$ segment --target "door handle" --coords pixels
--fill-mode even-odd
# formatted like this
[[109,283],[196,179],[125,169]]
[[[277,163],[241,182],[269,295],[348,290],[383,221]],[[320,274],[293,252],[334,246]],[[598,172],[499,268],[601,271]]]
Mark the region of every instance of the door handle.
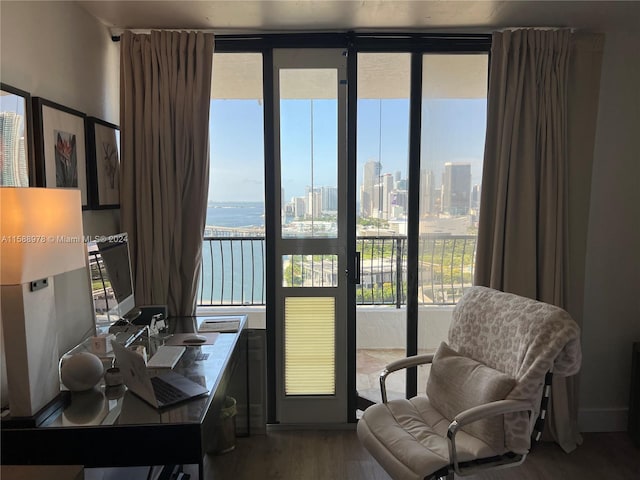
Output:
[[354,267],[355,271],[354,278],[354,284],[360,284],[361,278],[360,279],[361,261],[361,252],[357,251],[355,252]]

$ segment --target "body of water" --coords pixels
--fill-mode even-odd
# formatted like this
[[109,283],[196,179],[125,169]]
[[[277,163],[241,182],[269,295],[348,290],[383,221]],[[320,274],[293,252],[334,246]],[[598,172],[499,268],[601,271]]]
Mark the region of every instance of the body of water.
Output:
[[210,202],[207,209],[206,226],[235,227],[247,227],[264,226],[264,202]]
[[[198,296],[198,304],[260,304],[264,302],[264,240],[230,240],[222,238],[203,244],[203,269],[201,279],[201,291]],[[264,202],[209,202],[207,211],[206,224],[209,227],[240,228],[255,227],[264,227]]]

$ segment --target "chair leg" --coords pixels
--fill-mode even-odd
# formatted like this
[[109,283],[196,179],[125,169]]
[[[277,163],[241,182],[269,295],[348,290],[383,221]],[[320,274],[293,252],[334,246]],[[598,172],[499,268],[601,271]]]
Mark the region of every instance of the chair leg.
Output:
[[451,469],[447,468],[443,468],[440,470],[435,472],[429,476],[424,478],[426,479],[424,480],[454,480],[454,471]]

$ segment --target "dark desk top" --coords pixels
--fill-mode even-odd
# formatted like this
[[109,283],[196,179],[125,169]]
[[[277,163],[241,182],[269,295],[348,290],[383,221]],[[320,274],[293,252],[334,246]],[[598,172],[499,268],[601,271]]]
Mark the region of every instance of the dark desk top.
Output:
[[[51,416],[42,426],[36,428],[12,430],[22,441],[26,441],[28,432],[44,440],[53,440],[58,435],[67,440],[71,436],[88,441],[114,441],[114,435],[120,435],[115,442],[120,445],[136,442],[135,435],[153,442],[153,435],[169,435],[179,442],[182,436],[201,456],[205,441],[191,438],[204,435],[203,430],[210,430],[215,421],[223,398],[225,386],[221,384],[226,378],[231,360],[242,333],[246,326],[246,316],[242,316],[238,333],[220,333],[213,345],[189,346],[173,370],[210,389],[209,395],[196,398],[166,409],[158,410],[124,388],[111,387],[105,388],[104,381],[93,389],[86,392],[71,392],[69,404],[62,410]],[[169,333],[186,333],[195,331],[195,317],[169,318]],[[97,462],[97,460],[80,462],[88,465]],[[3,429],[3,440],[8,433],[7,429]],[[7,453],[3,442],[3,456]],[[99,449],[94,443],[90,448]],[[29,463],[41,463],[37,460]],[[48,454],[42,459],[47,460]]]
[[[44,425],[45,428],[75,426],[155,424],[184,423],[202,423],[211,403],[212,398],[218,387],[221,377],[237,341],[239,333],[220,333],[212,345],[187,346],[186,350],[173,370],[206,387],[210,391],[209,395],[189,400],[168,409],[158,410],[131,392],[122,387],[105,387],[103,380],[98,387],[86,392],[71,392],[70,403],[61,414]],[[169,319],[169,333],[195,332],[195,317],[182,317]],[[245,327],[247,317],[243,315],[239,331]],[[169,336],[155,340],[156,344],[162,344]]]

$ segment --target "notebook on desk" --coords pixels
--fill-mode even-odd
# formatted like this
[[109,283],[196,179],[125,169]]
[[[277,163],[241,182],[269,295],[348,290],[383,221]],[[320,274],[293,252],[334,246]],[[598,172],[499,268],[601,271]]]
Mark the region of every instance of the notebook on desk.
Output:
[[226,316],[201,316],[196,318],[198,332],[204,333],[205,332],[221,332],[219,333],[237,332],[240,325],[240,317]]
[[208,389],[173,371],[168,371],[158,376],[151,377],[143,358],[138,354],[117,343],[113,343],[113,350],[125,384],[129,390],[158,409],[172,405],[209,393]]

